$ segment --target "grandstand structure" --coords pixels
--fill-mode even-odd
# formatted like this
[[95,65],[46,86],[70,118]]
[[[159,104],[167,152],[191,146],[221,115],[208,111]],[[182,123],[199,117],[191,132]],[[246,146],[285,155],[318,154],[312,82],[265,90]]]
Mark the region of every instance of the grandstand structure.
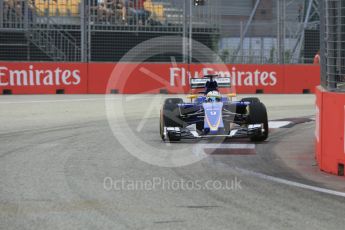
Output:
[[[202,59],[198,61],[213,62],[221,61],[235,63],[309,63],[318,48],[319,44],[318,35],[319,31],[318,0],[204,0],[202,5],[195,5],[195,0],[40,0],[0,0],[0,60],[19,61],[92,61],[113,62],[120,61],[129,50],[147,40],[163,36],[169,36],[188,37],[205,45],[219,55],[220,59],[215,57]],[[163,62],[170,62],[173,55],[174,61],[181,62],[196,61],[185,57],[192,54],[185,51],[192,50],[193,44],[184,39],[177,47],[176,53],[172,54],[167,53],[158,55],[153,54],[144,61]],[[141,55],[129,57],[124,61],[143,61]]]
[[[172,35],[177,36],[188,36],[190,22],[192,22],[192,38],[213,49],[215,38],[219,37],[219,24],[218,0],[206,2],[203,6],[192,6],[183,0],[133,0],[126,2],[121,0],[0,0],[1,7],[0,18],[0,60],[27,61],[118,61],[132,48],[145,41],[155,37]],[[152,55],[147,61],[170,62],[170,54],[156,56]],[[181,43],[179,55],[176,56],[176,61],[180,62],[183,60],[182,51],[184,44]],[[133,62],[141,57],[132,57]],[[188,12],[193,12],[190,19]]]
[[239,1],[233,0],[222,0],[222,9],[220,50],[219,52],[225,62],[240,63],[311,63],[315,54],[319,48],[319,28],[320,24],[319,7],[319,0],[243,0]]

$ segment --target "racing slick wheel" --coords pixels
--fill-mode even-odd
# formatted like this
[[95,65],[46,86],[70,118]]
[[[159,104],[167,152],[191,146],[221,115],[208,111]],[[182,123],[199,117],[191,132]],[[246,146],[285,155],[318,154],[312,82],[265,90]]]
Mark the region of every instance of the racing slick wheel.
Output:
[[242,102],[259,103],[260,102],[259,98],[255,97],[249,97],[241,99]]
[[[180,113],[179,109],[178,104],[183,103],[183,100],[180,98],[169,98],[165,100],[163,107],[161,110],[160,119],[160,135],[163,141],[165,141],[165,136],[164,131],[165,127],[177,127],[182,128],[183,126],[183,122],[179,117]],[[178,136],[168,135],[169,142],[170,141],[179,141],[181,138]]]
[[[253,97],[246,97],[248,98],[244,98],[239,101],[242,102],[248,102],[252,104],[253,103],[260,103],[260,102],[259,98]],[[239,114],[247,114],[247,106],[239,106],[236,108],[236,112]]]
[[251,137],[251,141],[260,142],[266,140],[268,137],[269,130],[268,125],[268,121],[267,112],[266,108],[264,104],[260,102],[249,103],[248,108],[249,115],[248,118],[248,124],[263,124],[264,131],[255,135]]

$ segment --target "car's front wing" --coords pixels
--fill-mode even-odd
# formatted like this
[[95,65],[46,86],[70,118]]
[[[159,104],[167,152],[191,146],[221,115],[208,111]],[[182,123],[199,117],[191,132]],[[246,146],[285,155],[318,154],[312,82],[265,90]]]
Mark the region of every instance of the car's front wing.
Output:
[[230,132],[223,134],[203,134],[196,131],[194,127],[181,128],[177,127],[165,127],[164,129],[164,133],[165,139],[195,139],[212,138],[216,137],[231,138],[246,138],[258,135],[260,135],[264,132],[263,125],[261,124],[252,124],[254,125],[249,125],[246,127],[241,127],[232,129]]

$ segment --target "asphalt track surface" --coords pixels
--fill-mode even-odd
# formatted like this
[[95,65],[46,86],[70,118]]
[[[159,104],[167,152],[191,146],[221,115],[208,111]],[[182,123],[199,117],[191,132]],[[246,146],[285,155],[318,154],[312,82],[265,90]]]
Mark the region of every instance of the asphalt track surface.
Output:
[[[233,140],[214,145],[206,141],[165,144],[158,137],[159,106],[165,96],[135,95],[123,97],[119,95],[106,99],[100,95],[49,95],[43,96],[0,96],[0,229],[8,230],[15,229],[150,229],[342,229],[345,224],[345,198],[341,192],[345,192],[345,180],[319,172],[313,161],[314,122],[308,119],[313,117],[315,111],[313,95],[261,95],[261,99],[267,106],[270,120],[300,118],[302,122],[291,127],[272,130],[270,137],[266,142],[254,145],[246,140]],[[125,112],[116,114],[121,117],[110,123],[107,118],[107,102],[119,107]],[[144,151],[156,149],[143,157],[130,151],[129,143]],[[236,150],[237,146],[249,148],[243,152]],[[202,151],[207,148],[212,150],[210,155]],[[125,136],[129,139],[125,144],[121,141]],[[163,164],[171,164],[175,167],[164,167]],[[164,155],[171,150],[171,156]],[[141,146],[143,142],[150,147]],[[130,142],[134,134],[136,139]]]

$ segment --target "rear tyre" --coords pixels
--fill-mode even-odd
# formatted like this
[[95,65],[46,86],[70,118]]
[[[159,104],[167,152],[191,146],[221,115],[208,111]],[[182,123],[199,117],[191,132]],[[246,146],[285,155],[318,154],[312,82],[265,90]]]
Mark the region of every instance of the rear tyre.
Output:
[[[163,107],[161,110],[160,119],[160,135],[163,141],[165,141],[164,131],[164,127],[178,127],[182,128],[184,124],[180,117],[180,113],[178,104],[184,103],[182,102],[184,101],[180,98],[169,98],[165,100]],[[181,137],[170,137],[172,136],[168,137],[169,141],[179,141]]]
[[265,106],[263,103],[259,102],[260,103],[252,103],[248,105],[249,107],[249,115],[248,120],[249,124],[263,124],[264,132],[258,135],[252,136],[250,141],[261,142],[267,139],[269,134],[268,123],[267,111]]

